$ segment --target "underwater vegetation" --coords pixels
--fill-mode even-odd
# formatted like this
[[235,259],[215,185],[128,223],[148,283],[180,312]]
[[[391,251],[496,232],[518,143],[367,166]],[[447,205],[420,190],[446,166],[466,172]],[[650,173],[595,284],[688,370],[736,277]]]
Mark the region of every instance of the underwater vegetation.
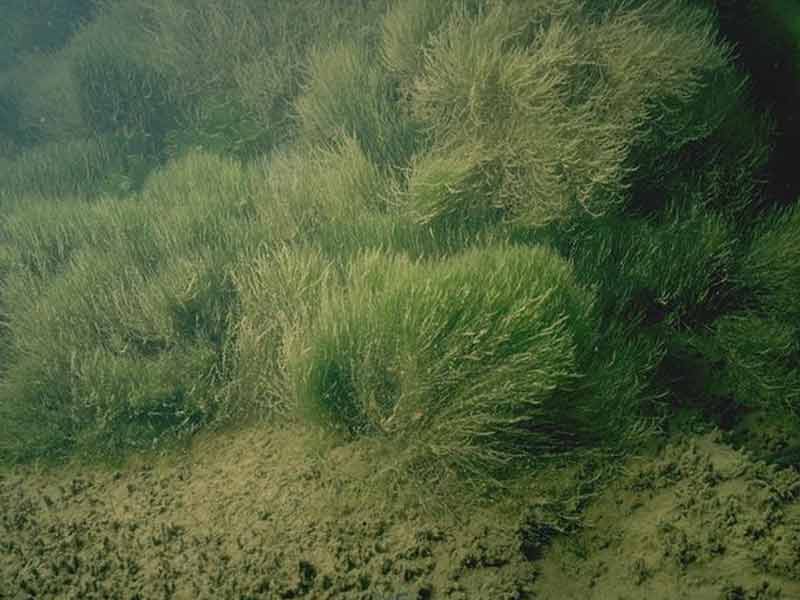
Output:
[[[795,129],[783,105],[764,111],[766,88],[745,45],[735,47],[730,3],[706,4],[676,0],[570,2],[563,0],[280,2],[189,0],[123,0],[64,15],[49,46],[24,41],[37,30],[20,24],[0,60],[0,387],[0,459],[7,462],[71,456],[110,457],[183,439],[202,429],[244,419],[303,420],[347,438],[383,439],[401,471],[425,478],[451,473],[480,481],[554,455],[626,453],[684,421],[687,411],[705,423],[730,424],[753,412],[769,414],[789,432],[800,425],[800,224],[796,180],[783,183]],[[796,18],[781,29],[797,43]],[[786,90],[799,84],[784,68]]]
[[792,157],[800,140],[800,118],[797,108],[800,97],[800,6],[790,0],[714,0],[713,4],[718,13],[721,33],[737,44],[736,62],[751,77],[753,93],[759,104],[770,111],[775,121],[771,155],[765,175],[768,191],[764,200],[767,205],[787,206],[793,203],[800,194],[800,180]]

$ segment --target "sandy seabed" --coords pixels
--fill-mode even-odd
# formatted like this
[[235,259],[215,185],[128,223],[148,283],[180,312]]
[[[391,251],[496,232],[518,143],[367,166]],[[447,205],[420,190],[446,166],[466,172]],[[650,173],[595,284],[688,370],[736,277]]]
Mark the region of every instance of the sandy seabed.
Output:
[[568,535],[547,535],[536,490],[512,504],[435,511],[382,497],[368,482],[375,467],[357,447],[341,446],[320,453],[305,429],[254,427],[243,431],[202,435],[188,450],[163,459],[136,459],[118,470],[70,466],[57,471],[27,467],[0,473],[0,599],[283,599],[287,598],[385,600],[465,599],[630,600],[735,600],[800,599],[800,475],[756,462],[722,444],[714,434],[676,440],[651,456],[629,460],[620,476],[587,504],[578,527]]

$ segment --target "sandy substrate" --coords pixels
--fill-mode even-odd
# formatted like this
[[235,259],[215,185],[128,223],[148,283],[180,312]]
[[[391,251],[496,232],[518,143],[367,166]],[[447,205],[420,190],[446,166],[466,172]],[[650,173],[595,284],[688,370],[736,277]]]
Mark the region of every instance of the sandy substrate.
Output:
[[47,598],[194,599],[331,598],[383,600],[440,599],[678,599],[800,599],[800,478],[791,471],[779,472],[748,460],[708,436],[672,444],[655,457],[630,462],[624,475],[591,501],[570,535],[556,533],[574,515],[553,515],[552,492],[536,480],[515,500],[478,507],[432,511],[430,506],[387,498],[370,481],[376,466],[355,446],[322,447],[312,433],[298,429],[256,429],[204,436],[190,450],[167,459],[136,461],[117,471],[71,467],[56,473],[28,468],[0,474],[0,599]]
[[756,463],[719,443],[713,435],[672,444],[653,459],[632,461],[624,478],[609,489],[587,510],[581,535],[556,540],[538,567],[542,571],[535,587],[539,597],[556,599],[741,600],[800,599],[800,478],[796,472],[785,469],[779,472],[763,463]]

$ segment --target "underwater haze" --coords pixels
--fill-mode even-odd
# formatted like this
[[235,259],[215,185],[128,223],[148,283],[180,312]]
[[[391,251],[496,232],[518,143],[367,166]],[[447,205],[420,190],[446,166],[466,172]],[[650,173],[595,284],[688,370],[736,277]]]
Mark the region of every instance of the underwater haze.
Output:
[[799,598],[800,592],[800,212],[800,6],[791,0],[295,0],[0,1],[0,578],[0,598],[554,598]]

